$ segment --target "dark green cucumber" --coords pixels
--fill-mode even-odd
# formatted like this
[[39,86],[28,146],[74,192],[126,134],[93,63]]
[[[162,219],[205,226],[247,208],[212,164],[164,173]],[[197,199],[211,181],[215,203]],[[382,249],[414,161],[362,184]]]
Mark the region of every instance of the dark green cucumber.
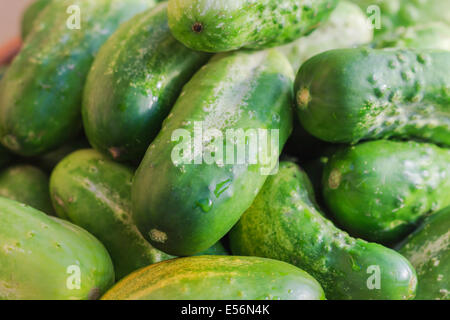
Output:
[[316,207],[311,184],[306,174],[292,162],[283,162],[277,175],[269,177],[266,183],[252,205],[244,214],[239,222],[230,233],[230,243],[233,254],[257,256],[281,260],[297,266],[311,274],[323,286],[327,299],[409,299],[414,297],[417,280],[415,271],[407,260],[396,252],[380,245],[353,238],[333,225]]
[[313,1],[299,0],[285,0],[281,2],[276,0],[169,0],[169,25],[175,37],[188,47],[196,50],[210,52],[218,52],[229,51],[241,48],[261,49],[285,44],[310,33],[325,22],[337,4],[338,0],[317,0]]
[[[32,156],[44,153],[56,148],[77,134],[81,127],[81,106],[82,90],[90,67],[99,48],[117,28],[123,22],[140,12],[155,5],[154,0],[59,0],[50,2],[39,17],[39,26],[25,41],[22,49],[9,68],[0,85],[0,140],[4,146],[21,155]],[[80,29],[72,29],[77,27],[76,22],[77,10],[67,13],[68,9],[78,5],[80,16]]]
[[450,207],[444,209],[432,216],[427,218],[418,230],[408,237],[403,243],[399,245],[399,252],[407,258],[412,264],[416,268],[419,282],[418,285],[416,299],[421,300],[450,300]]
[[167,22],[167,3],[138,15],[120,27],[101,49],[89,74],[84,93],[82,114],[87,136],[92,146],[116,160],[139,163],[149,145],[161,129],[162,122],[169,113],[183,86],[202,65],[209,59],[210,55],[193,51],[180,44],[171,34]]
[[53,300],[95,299],[102,295],[108,288],[114,284],[114,272],[111,260],[107,252],[101,243],[89,233],[82,229],[63,220],[51,217],[37,210],[12,200],[0,197],[0,300],[26,300],[30,299]]
[[54,210],[50,199],[49,188],[49,177],[43,171],[36,167],[29,165],[15,165],[0,171],[0,196],[21,202],[36,209],[51,215],[54,215]]
[[431,144],[412,142],[400,142],[381,140],[361,144],[343,149],[331,157],[326,166],[323,178],[323,193],[325,201],[338,222],[349,231],[368,240],[386,243],[398,241],[408,234],[423,217],[428,214],[450,205],[450,165],[450,150],[441,148]]
[[33,25],[37,18],[40,14],[47,6],[52,0],[36,0],[30,4],[26,9],[22,17],[21,26],[21,31],[22,39],[26,39],[27,35],[31,33],[33,29]]
[[373,38],[373,30],[367,27],[368,25],[367,18],[365,14],[357,5],[347,1],[340,1],[336,8],[331,14],[328,20],[325,22],[309,35],[301,38],[279,48],[288,58],[292,65],[295,72],[299,70],[301,64],[310,58],[322,52],[333,49],[354,47],[360,45],[370,43]]
[[318,55],[304,63],[297,76],[295,87],[297,110],[302,124],[310,133],[323,140],[331,142],[355,143],[363,139],[374,139],[394,137],[423,139],[440,144],[450,145],[450,52],[434,50],[380,50],[372,50],[365,48],[332,50]]
[[[251,204],[267,177],[276,166],[279,154],[292,129],[292,69],[285,57],[274,49],[256,52],[236,52],[217,55],[188,82],[164,124],[161,132],[149,148],[135,176],[132,190],[133,215],[140,231],[154,246],[167,253],[181,256],[192,255],[206,249],[223,237],[238,220],[241,215]],[[239,129],[243,133],[260,130],[264,130],[271,143],[258,143],[257,162],[251,162],[250,157],[236,161],[237,152],[232,156],[229,149],[236,150],[241,140],[249,156],[249,141],[255,141],[248,136],[244,139],[233,139],[226,133],[233,129],[237,136]],[[214,130],[223,136],[223,142],[215,136],[208,137],[208,130]],[[198,140],[199,131],[203,131],[205,135]],[[259,139],[264,139],[262,133]]]
[[180,258],[156,264],[135,272],[118,283],[103,296],[101,300],[321,300],[325,298],[322,288],[316,280],[304,271],[281,261],[252,257],[199,256],[199,257]]

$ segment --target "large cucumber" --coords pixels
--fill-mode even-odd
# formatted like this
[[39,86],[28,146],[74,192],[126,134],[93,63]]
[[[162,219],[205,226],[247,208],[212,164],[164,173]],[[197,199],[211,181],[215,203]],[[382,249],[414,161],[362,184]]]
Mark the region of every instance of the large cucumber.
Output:
[[[59,0],[49,3],[39,17],[39,27],[25,41],[23,48],[10,67],[0,84],[0,139],[3,145],[19,154],[28,156],[40,154],[60,146],[79,131],[81,127],[81,103],[82,91],[88,71],[98,50],[119,25],[136,14],[154,5],[154,0]],[[77,13],[80,17],[79,30],[77,23]]]
[[408,299],[414,297],[417,280],[414,270],[406,259],[394,251],[374,243],[368,243],[362,240],[352,238],[346,233],[337,228],[316,208],[311,184],[306,174],[292,162],[283,162],[277,175],[270,177],[253,203],[230,233],[230,243],[233,254],[266,257],[291,263],[303,269],[316,278],[323,287],[328,299]]
[[15,165],[0,171],[0,196],[14,200],[23,203],[48,214],[53,215],[54,213],[53,207],[50,199],[49,186],[49,179],[48,175],[38,168],[30,165]]
[[303,62],[316,55],[322,52],[333,49],[352,47],[368,43],[372,41],[373,35],[373,30],[369,28],[367,18],[364,12],[356,5],[347,1],[341,1],[330,15],[329,19],[325,22],[312,33],[293,42],[278,48],[287,56],[293,67],[294,71],[298,70]]
[[423,217],[428,214],[450,205],[450,150],[440,148],[431,144],[412,142],[400,142],[381,140],[361,144],[343,149],[332,156],[325,167],[323,179],[323,195],[328,207],[333,213],[338,222],[351,232],[368,240],[386,243],[398,241],[408,234]]
[[416,299],[423,300],[450,300],[450,207],[449,207],[426,219],[419,229],[417,230],[399,245],[399,252],[407,258],[412,264],[416,268],[419,280]]
[[187,46],[196,50],[210,52],[218,52],[229,51],[241,48],[261,49],[285,44],[309,33],[325,22],[328,17],[337,4],[338,0],[317,0],[313,1],[299,0],[272,0],[170,0],[168,9],[169,15],[169,25],[175,37]]
[[180,44],[171,34],[167,22],[167,4],[164,3],[137,16],[126,23],[107,41],[100,51],[89,74],[84,94],[82,111],[85,131],[90,142],[97,150],[109,155],[115,160],[139,163],[149,145],[161,129],[161,123],[169,113],[183,86],[200,67],[209,59],[210,55],[193,51]]
[[333,50],[320,54],[305,62],[298,73],[295,85],[297,108],[302,125],[312,134],[321,139],[331,142],[355,143],[363,139],[372,139],[392,137],[419,138],[450,146],[450,52],[433,50],[371,50],[365,49],[347,49]]
[[39,15],[52,0],[35,0],[27,7],[22,17],[21,26],[21,31],[22,39],[26,39],[27,35],[31,33],[33,29],[33,25]]
[[12,200],[0,197],[0,299],[14,300],[39,299],[45,300],[54,299],[96,299],[114,283],[114,272],[111,260],[107,252],[101,243],[89,233],[82,229],[65,221],[50,217],[39,211]]
[[296,267],[280,261],[253,257],[245,257],[201,256],[197,257],[181,258],[156,264],[135,272],[121,281],[108,291],[101,299],[106,300],[265,300],[321,300],[325,298],[321,287],[314,278]]
[[192,78],[184,88],[171,113],[163,125],[163,129],[149,148],[134,178],[132,197],[134,218],[142,234],[162,251],[179,256],[192,255],[204,250],[216,242],[226,234],[250,205],[269,174],[276,168],[279,154],[292,129],[292,112],[291,108],[293,71],[287,59],[274,49],[265,51],[251,52],[236,52],[217,55]]

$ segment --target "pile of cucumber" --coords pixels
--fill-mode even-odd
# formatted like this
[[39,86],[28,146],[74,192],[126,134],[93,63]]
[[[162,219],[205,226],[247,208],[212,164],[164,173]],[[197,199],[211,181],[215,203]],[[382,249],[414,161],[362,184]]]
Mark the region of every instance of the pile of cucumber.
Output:
[[11,64],[0,68],[0,300],[36,299],[252,300],[269,299],[294,300],[363,300],[450,299],[450,20],[447,0],[314,0],[36,0],[25,12],[22,23],[23,47]]

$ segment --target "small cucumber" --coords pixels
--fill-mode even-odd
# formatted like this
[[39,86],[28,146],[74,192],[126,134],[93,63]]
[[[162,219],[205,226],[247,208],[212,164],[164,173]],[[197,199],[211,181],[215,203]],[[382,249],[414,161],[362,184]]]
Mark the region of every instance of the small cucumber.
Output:
[[323,179],[323,194],[326,204],[333,214],[337,221],[349,231],[368,240],[386,243],[398,241],[408,234],[423,217],[428,214],[450,205],[450,165],[450,150],[441,148],[431,144],[412,142],[399,142],[384,140],[361,143],[356,146],[345,148],[332,156],[325,167]]
[[101,300],[321,300],[325,298],[321,287],[314,278],[296,267],[280,261],[253,257],[200,256],[198,257],[180,258],[159,263],[140,270],[123,279],[112,288],[103,296]]
[[417,280],[415,271],[407,260],[395,251],[374,243],[368,243],[362,240],[352,238],[346,233],[335,227],[316,207],[311,184],[306,174],[292,162],[282,162],[278,174],[269,178],[252,205],[244,214],[239,222],[230,233],[230,243],[233,254],[240,255],[265,257],[285,261],[305,270],[318,280],[324,289],[327,299],[409,299],[414,297]]
[[18,201],[50,215],[54,215],[54,210],[50,199],[49,188],[49,177],[40,169],[30,165],[15,165],[0,171],[0,196]]
[[31,299],[54,300],[61,300],[96,299],[114,284],[114,272],[111,260],[107,252],[101,243],[89,233],[74,225],[59,219],[51,217],[37,210],[12,200],[0,197],[0,300],[27,300]]
[[33,29],[33,25],[37,18],[40,14],[47,6],[52,0],[35,0],[27,7],[22,17],[21,26],[21,31],[22,39],[26,39],[27,35],[31,33]]
[[444,209],[432,216],[427,218],[418,230],[408,237],[403,243],[399,245],[399,252],[407,258],[412,264],[416,268],[419,280],[416,299],[421,300],[450,300],[450,207]]
[[167,2],[134,17],[119,28],[101,49],[89,74],[84,93],[82,113],[86,134],[92,146],[116,160],[139,163],[149,145],[159,132],[163,121],[169,113],[183,86],[202,65],[209,59],[210,55],[193,51],[180,44],[171,34],[167,22]]
[[297,109],[300,120],[305,129],[318,138],[330,142],[355,143],[363,139],[375,139],[392,137],[424,139],[436,143],[450,146],[450,52],[435,50],[380,49],[374,50],[364,49],[346,49],[332,50],[318,55],[305,62],[298,73],[295,86]]
[[306,61],[310,58],[322,52],[333,49],[354,47],[360,45],[370,43],[373,38],[373,30],[368,27],[368,21],[364,12],[356,5],[347,1],[341,1],[330,15],[329,19],[325,22],[312,33],[293,42],[279,48],[279,50],[286,54],[293,67],[294,71],[298,71],[302,63]]
[[[287,59],[275,49],[265,51],[249,52],[243,51],[217,55],[188,82],[164,124],[161,132],[149,148],[135,176],[132,190],[133,216],[140,231],[157,248],[167,253],[182,256],[192,255],[206,249],[223,237],[238,220],[241,215],[251,204],[267,177],[277,165],[279,154],[292,130],[292,87],[293,71]],[[246,151],[246,157],[239,158],[240,150],[242,146]],[[259,159],[253,163],[249,148],[257,151],[251,154]],[[254,142],[257,135],[260,142]]]
[[100,47],[117,28],[120,24],[155,4],[155,0],[59,0],[50,2],[39,17],[37,29],[30,34],[25,41],[22,49],[9,68],[0,84],[0,140],[3,145],[16,153],[26,156],[35,156],[59,147],[77,134],[81,128],[81,104],[82,92],[86,77],[96,54]]
[[192,49],[209,52],[218,52],[229,51],[241,48],[262,49],[282,45],[308,34],[324,23],[337,4],[338,0],[317,0],[313,1],[299,0],[269,0],[169,0],[168,12],[169,18],[169,25],[175,38]]

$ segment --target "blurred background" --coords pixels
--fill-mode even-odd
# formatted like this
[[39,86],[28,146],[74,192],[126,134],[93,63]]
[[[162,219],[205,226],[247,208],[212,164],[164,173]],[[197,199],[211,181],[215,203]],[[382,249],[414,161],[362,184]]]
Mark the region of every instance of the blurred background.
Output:
[[0,45],[10,40],[15,37],[20,35],[20,22],[23,11],[26,7],[33,0],[0,0]]

